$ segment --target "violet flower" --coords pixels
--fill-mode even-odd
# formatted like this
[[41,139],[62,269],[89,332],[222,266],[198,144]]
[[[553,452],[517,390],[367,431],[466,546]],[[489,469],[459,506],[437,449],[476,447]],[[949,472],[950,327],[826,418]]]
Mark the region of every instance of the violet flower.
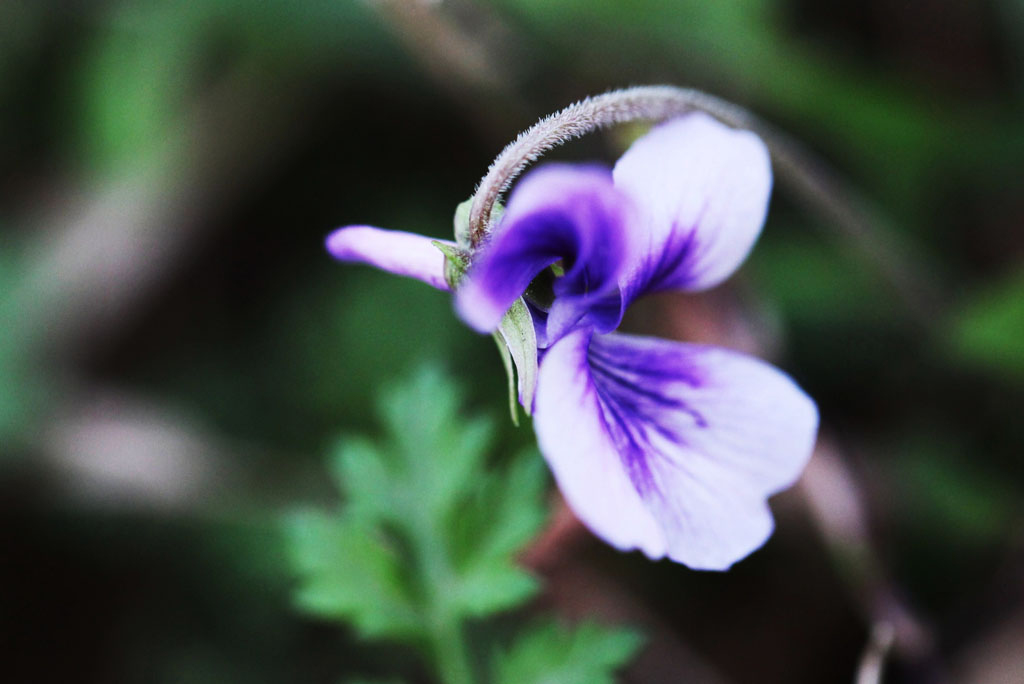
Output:
[[[455,308],[467,323],[481,332],[495,331],[505,313],[526,291],[541,353],[535,396],[523,391],[521,400],[532,413],[540,447],[564,496],[576,515],[597,535],[619,549],[639,549],[652,558],[667,557],[696,569],[725,569],[763,544],[774,527],[766,499],[795,482],[813,449],[817,425],[816,405],[785,374],[760,360],[721,348],[615,333],[628,304],[644,294],[667,290],[702,290],[720,283],[737,268],[753,245],[764,222],[771,186],[770,155],[756,134],[727,127],[698,112],[662,124],[634,143],[612,169],[552,163],[528,173],[515,187],[503,217],[457,287]],[[338,259],[363,262],[446,289],[444,255],[425,237],[353,225],[330,234],[327,248]]]

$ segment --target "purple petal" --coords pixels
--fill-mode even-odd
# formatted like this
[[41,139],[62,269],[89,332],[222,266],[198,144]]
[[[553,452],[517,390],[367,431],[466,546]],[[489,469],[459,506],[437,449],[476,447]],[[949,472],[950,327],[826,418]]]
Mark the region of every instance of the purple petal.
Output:
[[[565,275],[555,281],[556,307],[548,324],[550,333],[555,322],[559,331],[571,327],[588,314],[591,305],[615,294],[625,262],[626,232],[630,223],[632,207],[628,199],[615,189],[608,170],[596,167],[549,164],[526,175],[513,192],[498,231],[470,271],[466,280],[456,294],[456,308],[468,324],[480,331],[494,330],[503,314],[543,269],[559,260],[563,261]],[[613,320],[601,308],[594,312],[597,318],[591,322],[603,330],[613,329],[618,323],[620,307],[616,303]]]
[[666,289],[700,290],[714,286],[730,275],[742,263],[758,236],[765,220],[772,181],[769,154],[763,142],[752,132],[732,129],[699,112],[664,123],[636,141],[617,163],[613,173],[616,187],[631,196],[642,212],[640,235],[644,236],[637,261],[623,286],[628,301],[643,293]]
[[417,279],[441,290],[450,290],[444,276],[444,256],[439,249],[432,244],[432,239],[412,233],[384,230],[372,226],[346,226],[335,230],[326,239],[327,250],[338,260],[366,263],[392,273]]
[[620,549],[640,549],[653,558],[666,556],[696,569],[725,569],[763,544],[774,526],[766,498],[794,483],[811,454],[818,424],[815,404],[784,374],[762,361],[723,349],[624,335],[592,336],[583,329],[563,338],[547,351],[541,365],[535,409],[535,426],[541,448],[566,499],[581,520],[599,536]]

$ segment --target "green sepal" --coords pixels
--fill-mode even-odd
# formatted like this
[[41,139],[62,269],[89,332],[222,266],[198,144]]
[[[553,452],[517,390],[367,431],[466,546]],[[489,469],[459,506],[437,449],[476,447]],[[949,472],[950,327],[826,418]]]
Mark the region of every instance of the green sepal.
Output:
[[[471,250],[473,246],[471,237],[470,214],[474,197],[471,198],[457,205],[453,219],[454,234],[457,246],[465,250]],[[504,213],[504,205],[496,201],[491,210],[487,228],[494,226],[499,223]]]
[[[505,314],[494,336],[508,377],[510,413],[513,424],[519,425],[517,404],[520,397],[526,414],[531,415],[538,371],[537,337],[531,314],[523,298],[519,298]],[[473,252],[469,221],[473,197],[457,205],[453,220],[456,245],[434,240],[433,244],[445,255],[445,280],[454,292],[469,268]],[[504,213],[504,205],[496,202],[492,208],[489,225],[497,225]]]
[[455,240],[457,245],[462,248],[467,250],[471,248],[469,217],[473,201],[473,197],[471,197],[457,205],[453,219]]
[[[536,332],[531,314],[523,298],[519,297],[511,306],[502,319],[498,331],[515,365],[518,378],[518,394],[527,415],[531,415],[538,374],[538,353]],[[509,373],[509,382],[512,383],[511,370],[506,363],[506,369]]]
[[519,427],[518,407],[518,401],[514,367],[511,355],[508,348],[501,335],[497,331],[491,335],[496,343],[507,377],[508,395],[510,416],[513,423],[516,427]]
[[443,241],[434,240],[430,242],[445,255],[444,277],[450,288],[454,291],[464,276],[469,266],[469,257],[468,253],[457,246]]

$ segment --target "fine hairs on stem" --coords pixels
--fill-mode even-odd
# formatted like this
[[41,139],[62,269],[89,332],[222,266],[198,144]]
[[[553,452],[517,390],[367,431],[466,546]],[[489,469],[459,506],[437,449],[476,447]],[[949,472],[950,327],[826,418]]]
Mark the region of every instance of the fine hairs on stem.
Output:
[[741,108],[699,91],[668,86],[643,86],[613,91],[582,100],[544,118],[509,143],[494,161],[479,184],[470,212],[471,241],[475,246],[485,237],[492,208],[502,193],[508,189],[512,182],[528,165],[553,148],[593,131],[613,125],[638,121],[661,121],[693,111],[705,111],[731,126],[739,128],[752,128],[752,116]]
[[753,131],[766,142],[779,179],[806,205],[853,243],[874,264],[920,322],[932,320],[940,297],[922,269],[914,264],[877,230],[882,223],[859,196],[833,176],[800,145],[739,106],[700,91],[670,86],[639,86],[610,92],[580,101],[542,119],[506,146],[489,168],[474,196],[469,219],[471,244],[477,248],[487,236],[492,209],[500,197],[523,170],[547,151],[590,132],[613,125],[638,121],[658,122],[695,111],[705,112],[729,126]]

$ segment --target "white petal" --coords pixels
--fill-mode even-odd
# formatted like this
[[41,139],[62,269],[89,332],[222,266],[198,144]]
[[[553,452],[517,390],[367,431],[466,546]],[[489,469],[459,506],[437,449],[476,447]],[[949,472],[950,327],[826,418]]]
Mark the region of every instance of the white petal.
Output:
[[662,124],[635,142],[616,164],[613,175],[616,188],[628,194],[645,214],[638,229],[642,244],[630,276],[623,283],[630,300],[645,292],[668,289],[700,290],[714,286],[730,275],[743,261],[758,237],[766,216],[772,181],[769,153],[763,142],[753,133],[730,128],[704,114],[694,113]]
[[666,556],[696,569],[725,569],[764,543],[774,524],[765,500],[794,482],[810,455],[818,425],[815,404],[783,373],[759,360],[719,348],[622,335],[594,336],[576,333],[555,344],[544,358],[540,372],[535,419],[540,445],[570,506],[596,534],[619,548],[639,548],[652,557]]
[[433,239],[420,235],[398,231],[391,231],[373,227],[356,225],[336,229],[326,238],[326,248],[338,260],[366,263],[395,274],[414,278],[441,290],[449,290],[444,275],[444,256],[438,248],[432,244]]
[[548,350],[542,361],[535,404],[534,423],[541,449],[567,502],[582,522],[608,543],[622,550],[640,549],[653,558],[663,557],[667,549],[664,536],[624,471],[619,455],[610,442],[601,412],[597,389],[591,380],[587,360],[590,332],[581,330],[564,337]]

